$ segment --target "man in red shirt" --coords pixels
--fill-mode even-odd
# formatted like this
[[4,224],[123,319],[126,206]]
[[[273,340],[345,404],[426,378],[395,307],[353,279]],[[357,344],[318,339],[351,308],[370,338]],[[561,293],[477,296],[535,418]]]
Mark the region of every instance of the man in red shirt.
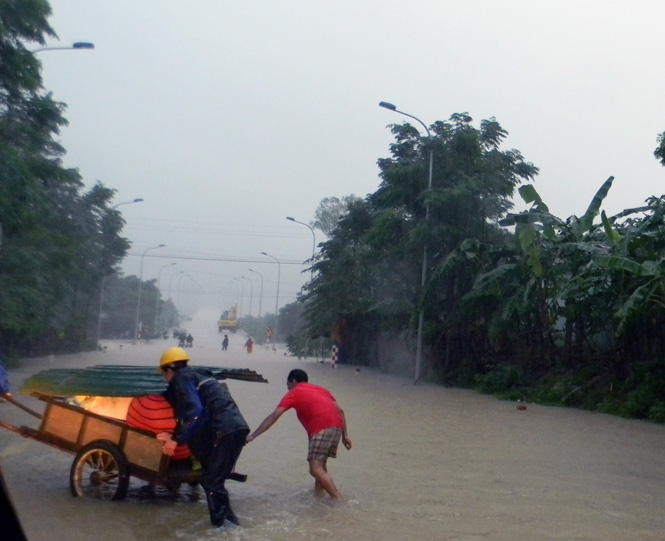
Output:
[[265,418],[256,430],[246,438],[246,443],[250,443],[274,424],[285,411],[294,407],[299,420],[307,432],[309,440],[308,460],[310,473],[315,479],[315,491],[318,496],[325,491],[335,500],[341,500],[341,496],[332,478],[327,471],[327,458],[335,458],[340,438],[346,449],[351,449],[352,443],[348,436],[344,413],[330,392],[322,387],[309,384],[307,372],[299,369],[293,369],[286,378],[288,391],[273,412]]

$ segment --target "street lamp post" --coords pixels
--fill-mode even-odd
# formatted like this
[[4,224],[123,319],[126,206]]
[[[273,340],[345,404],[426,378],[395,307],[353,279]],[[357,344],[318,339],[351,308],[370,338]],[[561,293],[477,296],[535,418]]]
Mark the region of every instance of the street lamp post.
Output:
[[[228,281],[222,290],[222,292],[229,287],[234,287],[230,293],[223,295],[230,299],[230,308],[235,306],[236,312],[236,317],[239,318],[238,305],[238,300],[239,290],[237,281],[234,277],[234,279]],[[223,301],[226,305],[227,301]]]
[[253,281],[243,275],[239,277],[250,282],[250,296],[249,315],[251,318],[252,314],[253,294]]
[[154,327],[153,329],[156,334],[157,331],[158,316],[158,312],[160,293],[160,287],[161,273],[164,268],[178,264],[175,262],[161,266],[158,273],[157,284],[157,291],[155,303],[155,310]]
[[[296,220],[292,217],[286,217],[287,220],[306,226],[311,231],[313,239],[312,244],[312,265],[314,264],[314,260],[316,247],[316,238],[314,230],[311,226],[306,223]],[[310,271],[310,282],[313,277],[313,268]]]
[[[193,294],[196,290],[192,287],[195,286],[200,289],[202,289],[200,285],[195,278],[190,275],[186,275],[186,277],[189,281],[190,286],[187,283],[183,284],[181,292],[182,298],[181,302],[182,304],[182,311],[185,315],[188,312],[193,312],[195,304]],[[190,304],[186,305],[188,301]]]
[[[421,306],[418,321],[416,359],[414,383],[418,382],[420,378],[422,369],[422,347],[424,319],[424,312]],[[428,137],[431,137],[431,133],[425,124],[419,118],[399,110],[393,104],[385,102],[380,102],[379,106],[411,118],[420,123],[424,128]],[[423,261],[421,275],[421,282],[420,293],[422,296],[427,277],[428,263],[428,256],[427,241],[425,238],[425,243],[423,249]],[[429,160],[428,193],[432,188],[433,164],[433,147],[430,146]],[[429,221],[430,210],[429,203],[427,200],[426,205],[425,223]]]
[[89,50],[95,48],[94,44],[89,42],[76,42],[69,46],[47,47],[43,47],[32,50],[29,52],[34,53],[52,50]]
[[177,288],[177,294],[176,305],[179,313],[184,315],[183,287],[183,279],[187,278],[191,279],[191,276],[188,274],[184,274],[179,277]]
[[263,286],[263,278],[262,274],[258,272],[251,269],[248,269],[248,271],[256,274],[260,277],[261,281],[260,291],[259,298],[259,303],[258,316],[260,319],[261,315],[262,308]]
[[166,246],[163,244],[153,247],[147,248],[142,255],[141,260],[139,280],[139,285],[138,292],[136,313],[135,322],[135,340],[139,343],[139,317],[141,301],[142,281],[144,260],[146,253],[151,250],[160,248]]
[[244,295],[244,286],[242,280],[238,277],[236,277],[232,280],[238,284],[239,284],[240,288],[239,306],[237,312],[237,318],[239,322],[240,318],[241,320],[242,314]]
[[[99,344],[101,332],[101,327],[103,310],[104,294],[105,286],[106,274],[102,274],[102,278],[100,292],[100,298],[98,319],[97,334],[97,344]],[[118,203],[112,206],[111,206],[109,210],[112,210],[122,205],[136,203],[144,201],[142,198],[137,198],[133,200],[125,202]]]
[[171,293],[172,289],[171,290],[172,282],[174,276],[185,273],[181,270],[172,274],[169,279],[168,286],[168,297],[176,311],[176,315],[178,319],[177,323],[179,327],[180,320],[179,322],[179,314],[177,308],[177,306],[173,302]]
[[171,276],[169,280],[168,291],[168,296],[170,300],[172,300],[171,289],[172,281],[173,277],[179,274],[183,274],[185,272],[183,271],[182,270],[177,272],[172,275]]
[[[296,220],[292,217],[288,216],[286,219],[295,223],[303,225],[307,227],[311,231],[312,235],[312,255],[310,271],[310,288],[313,288],[313,269],[314,261],[316,246],[316,239],[314,230],[309,224]],[[307,358],[309,351],[309,333],[308,333],[305,340],[305,358]]]
[[275,260],[278,264],[277,287],[276,293],[275,314],[275,320],[273,332],[273,350],[276,351],[277,332],[278,316],[279,294],[280,283],[281,269],[281,264],[279,260],[275,257],[265,252],[260,253]]

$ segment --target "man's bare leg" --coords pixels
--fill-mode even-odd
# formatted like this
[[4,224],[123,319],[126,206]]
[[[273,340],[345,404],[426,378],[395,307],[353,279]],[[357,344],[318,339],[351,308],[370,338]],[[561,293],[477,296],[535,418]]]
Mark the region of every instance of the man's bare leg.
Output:
[[[315,476],[315,486],[314,484],[315,495],[318,497],[323,497],[326,492],[325,489],[318,479],[317,480]],[[327,461],[322,461],[322,465],[323,469],[327,474]]]
[[315,479],[315,494],[320,494],[324,491],[328,493],[333,500],[342,500],[341,495],[334,483],[332,478],[327,471],[327,465],[325,461],[317,460],[309,460],[310,469],[310,473]]

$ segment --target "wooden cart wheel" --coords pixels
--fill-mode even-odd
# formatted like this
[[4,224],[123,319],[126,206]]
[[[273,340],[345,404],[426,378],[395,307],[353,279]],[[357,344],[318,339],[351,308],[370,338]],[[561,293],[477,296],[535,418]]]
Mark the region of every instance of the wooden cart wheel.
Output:
[[70,487],[73,495],[80,497],[84,496],[107,500],[121,500],[126,496],[129,484],[129,466],[124,454],[119,447],[109,441],[97,440],[86,445],[79,450],[72,465],[70,475]]

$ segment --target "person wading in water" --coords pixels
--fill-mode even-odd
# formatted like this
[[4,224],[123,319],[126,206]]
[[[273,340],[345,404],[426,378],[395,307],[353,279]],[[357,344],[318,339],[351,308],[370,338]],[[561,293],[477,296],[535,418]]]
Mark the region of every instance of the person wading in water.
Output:
[[309,472],[315,479],[315,493],[320,496],[325,490],[333,500],[341,500],[341,495],[327,469],[327,458],[336,458],[336,453],[340,438],[346,449],[351,449],[352,443],[348,436],[344,412],[329,391],[322,387],[308,383],[308,375],[304,370],[293,369],[286,378],[288,391],[273,412],[265,418],[256,430],[246,438],[246,442],[250,443],[274,424],[285,411],[294,407],[299,420],[307,432],[309,440],[308,458]]

